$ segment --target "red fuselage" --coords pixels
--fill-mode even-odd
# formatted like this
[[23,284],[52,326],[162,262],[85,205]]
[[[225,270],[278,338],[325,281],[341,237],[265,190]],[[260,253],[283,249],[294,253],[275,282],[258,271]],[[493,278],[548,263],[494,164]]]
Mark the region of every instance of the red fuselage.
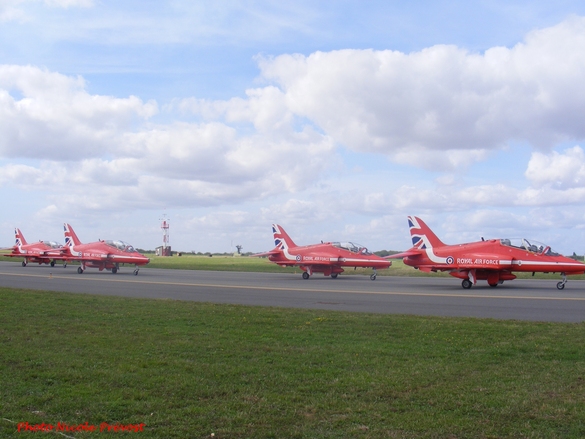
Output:
[[54,265],[56,260],[63,260],[68,259],[64,255],[65,249],[61,246],[55,243],[40,241],[37,243],[13,246],[10,254],[4,255],[11,257],[20,257],[24,258],[23,266],[30,262],[41,264],[49,264]]
[[304,271],[320,272],[327,276],[333,274],[338,274],[344,271],[343,267],[353,267],[383,269],[389,268],[391,262],[369,252],[364,248],[348,246],[343,247],[344,244],[352,244],[350,243],[322,243],[313,245],[304,246],[290,247],[269,255],[269,260],[282,266],[298,266]]
[[269,260],[281,266],[299,266],[303,272],[303,278],[308,279],[315,271],[334,278],[344,271],[343,267],[356,267],[373,268],[374,272],[370,277],[371,281],[376,279],[376,269],[388,268],[392,263],[372,253],[365,247],[351,242],[330,242],[298,247],[282,227],[277,224],[272,224],[272,229],[275,248],[268,252],[260,253],[253,256],[268,256]]
[[[94,243],[73,245],[69,248],[69,260],[81,261],[85,266],[89,267],[98,268],[99,270],[117,268],[120,264],[147,265],[151,260],[135,250],[130,246],[117,246],[107,241],[99,241]],[[122,241],[113,241],[117,243]]]
[[491,284],[516,278],[512,272],[544,272],[572,274],[583,274],[585,270],[585,264],[552,252],[549,247],[536,247],[532,248],[528,245],[521,247],[508,244],[510,240],[490,240],[464,244],[437,246],[425,249],[418,255],[407,256],[403,260],[406,265],[412,266],[424,271],[448,271],[453,276],[463,279],[467,279],[471,270],[477,280],[486,280]]
[[423,220],[415,216],[409,216],[408,221],[413,247],[405,252],[390,256],[392,258],[402,258],[405,264],[426,272],[447,271],[450,275],[462,279],[462,287],[468,289],[479,280],[486,280],[490,286],[494,287],[506,281],[515,279],[513,272],[549,272],[562,274],[563,280],[556,285],[559,290],[563,289],[567,281],[565,275],[585,273],[585,264],[559,254],[553,251],[550,246],[534,241],[520,238],[508,239],[494,239],[455,245],[445,245],[426,224]]

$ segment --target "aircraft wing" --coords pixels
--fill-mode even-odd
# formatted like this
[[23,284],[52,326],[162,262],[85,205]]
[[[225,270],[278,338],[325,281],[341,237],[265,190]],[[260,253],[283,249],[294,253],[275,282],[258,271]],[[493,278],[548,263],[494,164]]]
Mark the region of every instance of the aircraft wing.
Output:
[[423,251],[416,249],[412,249],[407,251],[383,257],[385,259],[401,259],[407,257],[413,257],[422,255]]
[[281,252],[281,250],[280,250],[275,249],[268,252],[264,252],[255,254],[249,255],[249,257],[260,257],[273,255],[280,254]]
[[22,257],[25,255],[21,254],[7,253],[0,253],[0,256],[7,257]]
[[64,247],[60,247],[62,248],[57,248],[49,250],[43,250],[41,254],[42,256],[50,258],[63,259],[63,260],[72,258],[67,254],[67,249]]
[[93,262],[101,262],[111,258],[114,255],[104,253],[102,254],[98,253],[94,253],[89,255],[88,254],[84,255],[64,255],[65,259],[76,261]]
[[[411,258],[412,262],[416,263],[413,259],[423,256],[424,252],[419,249],[412,248],[404,252],[395,254],[393,255],[385,256],[384,259],[396,259]],[[439,271],[447,271],[450,269],[445,266],[441,265],[415,265],[413,266],[423,272],[427,272],[427,273]]]

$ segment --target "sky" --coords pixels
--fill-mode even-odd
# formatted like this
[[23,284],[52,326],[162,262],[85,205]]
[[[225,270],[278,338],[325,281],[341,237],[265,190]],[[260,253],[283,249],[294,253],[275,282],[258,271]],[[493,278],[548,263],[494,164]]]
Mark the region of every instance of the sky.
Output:
[[118,238],[144,250],[162,245],[161,218],[169,219],[170,246],[181,252],[233,252],[238,244],[247,252],[267,251],[274,247],[270,224],[279,223],[299,245],[325,241],[353,241],[374,250],[407,250],[411,245],[406,216],[419,215],[445,243],[453,244],[491,238],[531,238],[565,254],[585,254],[585,3],[579,0],[510,0],[316,1],[51,0],[0,0],[0,225],[0,246],[14,244],[14,227],[19,227],[28,241],[51,240],[63,242],[63,223],[69,223],[83,242]]

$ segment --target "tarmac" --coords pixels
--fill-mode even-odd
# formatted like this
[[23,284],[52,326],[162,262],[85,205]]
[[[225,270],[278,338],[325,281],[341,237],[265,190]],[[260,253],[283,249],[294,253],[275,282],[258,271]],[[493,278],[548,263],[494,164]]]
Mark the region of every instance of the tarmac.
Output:
[[461,288],[461,281],[455,278],[378,276],[374,282],[367,276],[342,274],[336,279],[316,274],[304,281],[299,274],[180,270],[141,268],[137,276],[133,275],[134,266],[121,267],[118,274],[89,268],[82,274],[77,274],[77,266],[70,265],[65,268],[58,264],[54,267],[29,264],[26,268],[15,262],[0,262],[0,286],[5,287],[137,298],[164,299],[275,307],[287,307],[373,313],[455,317],[470,317],[555,322],[582,322],[585,318],[585,281],[569,279],[564,290],[557,290],[555,280],[519,279],[507,282],[494,288],[481,281],[469,290]]

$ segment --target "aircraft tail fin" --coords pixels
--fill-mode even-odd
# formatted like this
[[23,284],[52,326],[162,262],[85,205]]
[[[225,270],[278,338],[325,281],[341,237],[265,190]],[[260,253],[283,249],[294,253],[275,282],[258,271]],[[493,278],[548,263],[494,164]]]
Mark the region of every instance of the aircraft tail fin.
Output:
[[440,247],[445,245],[426,224],[422,219],[414,216],[409,216],[408,221],[413,247],[418,249],[435,248]]
[[81,242],[77,236],[73,229],[69,224],[65,223],[64,225],[65,247],[70,247],[74,245],[79,245],[82,243]]
[[28,243],[27,242],[19,228],[15,228],[15,244],[18,248],[19,247],[22,245],[26,245]]
[[272,226],[274,240],[275,242],[275,247],[281,250],[287,249],[293,247],[298,247],[294,242],[280,225],[274,224]]

